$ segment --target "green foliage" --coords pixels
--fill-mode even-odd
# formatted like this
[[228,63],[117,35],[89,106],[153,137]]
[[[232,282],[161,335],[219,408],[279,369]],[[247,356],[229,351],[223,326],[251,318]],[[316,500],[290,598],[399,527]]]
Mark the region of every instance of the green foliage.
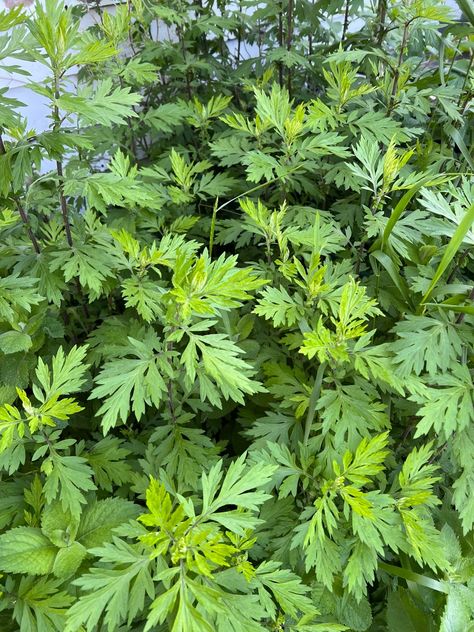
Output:
[[[464,18],[454,22],[447,6],[436,0],[357,2],[160,2],[66,7],[58,0],[48,0],[34,8],[0,11],[0,70],[21,79],[50,108],[46,129],[31,129],[8,89],[0,89],[0,629],[4,632],[364,632],[466,632],[474,629],[474,348],[473,11],[469,0],[461,2]],[[82,19],[93,10],[97,15],[87,29]],[[47,79],[35,81],[40,66]]]

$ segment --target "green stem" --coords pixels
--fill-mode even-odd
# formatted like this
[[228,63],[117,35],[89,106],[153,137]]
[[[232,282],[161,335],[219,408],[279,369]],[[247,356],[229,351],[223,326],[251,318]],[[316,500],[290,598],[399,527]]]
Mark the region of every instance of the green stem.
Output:
[[218,198],[216,198],[213,210],[211,221],[210,233],[209,238],[209,257],[212,257],[212,255],[214,240],[215,228],[217,212],[219,210],[218,203]]
[[[31,227],[28,215],[23,207],[17,198],[13,198],[17,207],[21,219],[25,227],[36,254],[40,254],[40,247]],[[0,155],[6,155],[6,149],[1,133],[0,135]]]
[[23,207],[20,202],[16,201],[17,208],[30,240],[33,246],[33,248],[36,254],[40,254],[40,247],[38,241],[35,236],[31,227],[28,215]]
[[327,366],[327,362],[325,361],[320,364],[318,369],[309,402],[307,415],[305,423],[304,438],[303,442],[306,445],[309,439],[310,433],[316,410],[316,406],[319,399],[325,370]]
[[[462,324],[463,320],[464,321],[466,313],[464,312],[460,312],[457,317],[456,322],[458,324]],[[473,287],[470,293],[468,298],[469,302],[474,300],[474,287]]]
[[[468,90],[465,98],[463,102],[463,95],[469,80],[472,67],[474,63],[474,53],[471,53],[470,59],[466,74],[460,93],[458,101],[458,107],[461,107],[461,114],[463,114],[466,107],[469,101],[470,97],[470,91]],[[462,103],[462,108],[461,106]]]
[[[69,248],[73,248],[73,242],[67,204],[64,192],[64,177],[62,160],[56,160],[56,168],[58,179],[58,188],[61,210],[66,237]],[[61,120],[57,101],[60,97],[59,84],[60,78],[57,70],[55,68],[54,75],[54,96],[55,100],[53,108],[53,119],[54,123],[52,131],[59,132],[61,125]]]
[[404,52],[408,41],[409,27],[413,19],[409,19],[404,25],[401,45],[397,64],[396,65],[394,74],[392,87],[391,94],[388,106],[388,114],[392,111],[395,103],[395,99],[397,95],[398,88],[400,75],[400,69],[403,62]]
[[454,53],[445,79],[447,83],[448,81],[455,62],[457,58],[457,54],[460,43],[462,38],[457,39],[457,44],[454,50]]
[[[227,201],[221,205],[216,209],[216,215],[221,210],[239,199],[274,183],[282,179],[280,175],[274,178],[256,186],[238,195]],[[297,171],[301,168],[301,165],[298,165],[288,171],[286,175],[288,175]]]

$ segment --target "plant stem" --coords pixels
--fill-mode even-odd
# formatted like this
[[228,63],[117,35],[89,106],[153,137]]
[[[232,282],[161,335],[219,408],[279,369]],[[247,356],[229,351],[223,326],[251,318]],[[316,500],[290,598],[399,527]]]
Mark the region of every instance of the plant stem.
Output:
[[20,202],[16,200],[16,204],[21,218],[23,223],[24,224],[31,242],[32,242],[33,248],[38,255],[41,250],[38,242],[32,230],[31,225],[29,221],[29,218],[25,210],[22,206]]
[[311,431],[312,424],[314,419],[317,403],[319,399],[325,370],[327,366],[327,362],[325,361],[320,364],[318,369],[312,391],[311,392],[305,424],[304,437],[303,441],[305,446],[307,444]]
[[241,0],[239,2],[239,25],[237,33],[238,37],[237,46],[237,53],[236,57],[237,57],[236,61],[238,66],[240,63],[241,52],[242,32],[242,25],[241,21],[242,17],[242,4]]
[[[137,144],[133,127],[132,117],[127,117],[127,126],[129,135],[130,143],[130,150],[133,158],[136,163],[138,161]],[[125,88],[124,82],[121,76],[119,76],[119,81],[121,89]],[[120,63],[117,58],[117,67],[120,68]],[[136,113],[134,105],[131,109]]]
[[469,101],[471,96],[471,91],[470,93],[469,89],[463,101],[463,94],[470,77],[471,70],[473,66],[474,60],[474,53],[471,53],[470,59],[461,91],[459,96],[458,105],[461,109],[461,114],[463,114],[466,107]]
[[[185,66],[187,65],[186,50],[185,42],[183,33],[181,28],[177,28],[177,33],[182,52],[183,62]],[[186,68],[186,73],[185,77],[186,81],[186,89],[188,98],[191,102],[192,98],[192,94],[190,77],[189,68]]]
[[341,38],[341,42],[342,44],[346,36],[349,24],[349,22],[350,0],[346,0],[345,4],[345,8],[344,19],[343,28]]
[[400,51],[397,63],[395,67],[392,88],[391,94],[388,106],[388,113],[393,109],[394,103],[398,88],[398,84],[400,76],[400,68],[402,64],[403,60],[404,52],[407,44],[409,29],[410,23],[411,25],[411,20],[410,20],[404,24],[404,27],[401,44]]
[[[59,194],[62,216],[66,235],[66,239],[69,246],[73,248],[73,243],[66,199],[64,193],[64,183],[63,164],[61,160],[56,160],[56,168],[59,181]],[[54,131],[58,131],[61,124],[61,120],[57,103],[55,102],[53,110],[53,117],[54,123],[53,127]],[[54,74],[55,97],[56,101],[60,97],[59,88],[59,77],[56,70]]]
[[[458,314],[456,321],[457,324],[461,324],[464,321],[466,313],[462,312]],[[469,295],[468,299],[469,301],[473,301],[474,299],[474,287],[473,287]]]
[[[168,405],[169,410],[173,424],[176,424],[177,421],[176,414],[173,391],[173,382],[170,378],[167,383]],[[170,343],[168,350],[172,350],[172,343]]]
[[64,193],[63,172],[63,168],[62,161],[56,161],[57,174],[59,179],[59,193],[61,208],[62,216],[65,229],[66,236],[67,242],[70,247],[73,247],[73,243],[70,225],[69,221],[67,204]]
[[[288,0],[287,17],[287,51],[291,52],[293,33],[293,0]],[[290,65],[287,71],[287,88],[291,98],[292,84],[292,70]]]
[[211,221],[210,233],[209,238],[209,257],[212,257],[212,255],[214,240],[215,228],[217,212],[219,208],[218,205],[218,198],[216,198],[214,205]]
[[385,24],[387,8],[387,0],[379,0],[377,11],[378,24],[377,37],[377,44],[380,46],[382,43],[384,36]]
[[[63,164],[61,160],[56,160],[56,169],[59,181],[59,194],[61,209],[66,238],[69,248],[73,248],[73,243],[67,203],[64,193],[64,179]],[[76,289],[79,297],[81,297],[81,304],[82,310],[86,319],[89,319],[89,311],[84,299],[81,286],[78,278],[76,276],[75,281]],[[56,101],[53,110],[53,119],[54,123],[53,128],[55,131],[59,130],[61,124],[61,120],[57,103]],[[60,95],[59,90],[59,75],[55,69],[54,76],[55,100],[59,99]]]
[[[283,46],[283,9],[282,2],[280,2],[280,8],[278,14],[278,44],[281,49]],[[283,66],[281,61],[278,61],[277,64],[278,68],[278,72],[279,82],[280,87],[283,87]]]
[[[40,247],[38,242],[32,230],[27,213],[19,201],[15,199],[16,204],[22,221],[26,229],[31,242],[36,253],[39,254],[40,252]],[[1,133],[0,135],[0,155],[6,155],[6,149]]]
[[456,46],[455,49],[445,80],[448,81],[455,62],[456,61],[458,48],[460,44],[462,38],[458,38]]
[[[216,214],[221,210],[236,201],[242,197],[249,195],[249,194],[266,187],[280,180],[282,176],[278,176],[274,178],[245,191],[222,204],[216,209]],[[297,165],[289,170],[286,175],[288,175],[297,171],[301,168],[301,165]]]

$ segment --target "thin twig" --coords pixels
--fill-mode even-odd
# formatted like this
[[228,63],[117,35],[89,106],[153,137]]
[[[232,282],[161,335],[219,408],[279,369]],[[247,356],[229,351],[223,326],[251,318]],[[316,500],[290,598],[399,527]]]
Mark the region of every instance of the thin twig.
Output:
[[393,109],[396,93],[397,94],[400,75],[400,70],[403,60],[404,52],[407,44],[409,29],[412,20],[408,20],[404,25],[403,33],[400,51],[397,64],[395,68],[394,74],[391,94],[388,106],[388,113]]
[[454,53],[445,79],[447,83],[448,81],[455,62],[457,58],[457,54],[460,43],[462,38],[457,39],[457,44],[454,48],[453,46],[455,52]]
[[303,442],[306,445],[309,439],[311,429],[315,414],[317,403],[319,399],[325,370],[327,366],[327,362],[323,361],[320,365],[318,369],[312,391],[310,397],[305,425]]
[[214,242],[215,227],[216,223],[216,219],[218,208],[218,204],[219,198],[217,197],[214,204],[212,216],[211,221],[211,225],[209,239],[209,256],[212,257],[212,254]]
[[381,45],[385,34],[385,24],[387,9],[387,0],[379,0],[378,11],[377,9],[378,15],[378,22],[377,43],[379,46]]
[[[292,47],[293,29],[293,0],[288,0],[287,17],[287,51],[290,52]],[[290,65],[287,71],[287,88],[291,98],[292,84],[292,70]]]
[[25,227],[36,254],[40,254],[41,249],[40,248],[38,241],[35,236],[32,230],[28,215],[24,209],[19,201],[15,200],[20,216]]
[[345,9],[343,27],[341,38],[341,43],[344,42],[347,32],[349,25],[350,0],[346,0],[345,5]]
[[[36,253],[39,254],[40,252],[40,247],[38,242],[32,230],[28,215],[23,207],[19,201],[15,198],[15,202],[17,206],[21,219],[26,229],[31,242]],[[0,155],[6,155],[6,148],[2,137],[0,133]]]
[[56,161],[56,165],[57,173],[59,180],[59,186],[58,186],[62,217],[66,235],[67,242],[70,247],[73,247],[73,241],[72,237],[70,224],[69,220],[67,204],[64,192],[63,169],[62,161]]
[[[457,324],[461,324],[464,320],[466,315],[465,312],[460,312],[462,313],[459,313],[457,318],[456,321]],[[473,287],[469,295],[468,299],[469,301],[473,301],[474,299],[474,287]]]
[[[278,44],[281,49],[283,46],[283,11],[282,2],[280,2],[280,8],[278,14]],[[277,64],[278,68],[278,72],[279,82],[280,87],[283,87],[283,66],[281,61],[278,61]]]
[[[69,247],[73,249],[73,241],[66,198],[64,194],[64,179],[63,164],[61,160],[56,160],[56,169],[59,182],[58,189],[64,228],[65,228],[66,239]],[[54,76],[55,96],[56,101],[53,110],[54,131],[58,131],[62,123],[57,102],[60,96],[59,87],[59,76],[56,72]],[[77,276],[75,282],[76,289],[80,302],[83,313],[87,321],[90,315],[88,308],[84,298],[81,285]]]
[[466,74],[460,93],[458,102],[458,106],[461,110],[461,114],[463,114],[466,107],[471,97],[471,93],[469,89],[464,100],[463,99],[463,94],[470,77],[470,73],[473,66],[474,60],[474,52],[471,54],[469,64],[467,69]]
[[[63,165],[61,160],[56,160],[56,169],[59,181],[58,189],[62,215],[66,236],[67,242],[70,247],[72,247],[73,243],[69,219],[66,199],[64,193],[64,182]],[[57,100],[60,96],[59,89],[59,78],[56,72],[54,77],[55,91],[55,99],[56,99],[53,110],[53,117],[54,123],[53,127],[54,131],[58,131],[61,125],[61,120],[59,112],[59,108],[57,104]]]

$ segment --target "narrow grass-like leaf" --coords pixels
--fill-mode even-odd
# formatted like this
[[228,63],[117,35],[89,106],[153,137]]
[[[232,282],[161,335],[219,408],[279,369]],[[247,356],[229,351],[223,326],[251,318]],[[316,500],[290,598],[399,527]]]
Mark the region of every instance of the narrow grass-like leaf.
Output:
[[452,175],[444,175],[437,178],[431,174],[421,180],[408,190],[405,193],[396,205],[386,225],[381,239],[381,243],[377,240],[372,247],[374,250],[379,247],[383,250],[397,222],[407,207],[409,203],[416,193],[423,187],[425,187],[437,185],[447,181],[453,177]]
[[456,3],[462,12],[470,22],[473,27],[474,25],[474,0],[456,0]]
[[403,299],[407,306],[411,307],[412,303],[410,298],[410,294],[408,286],[404,278],[400,274],[397,267],[391,258],[385,253],[380,250],[371,253],[371,256],[375,258],[383,267],[389,275],[392,280],[399,291]]
[[452,311],[459,313],[464,313],[470,315],[474,315],[474,306],[470,305],[459,305],[451,304],[444,302],[446,303],[426,303],[426,307],[436,307]]
[[448,128],[447,133],[451,137],[452,141],[456,144],[459,150],[468,164],[470,169],[474,171],[474,160],[463,138],[458,130],[454,128]]
[[470,230],[474,222],[474,204],[472,204],[461,221],[448,244],[428,289],[421,301],[420,306],[424,306],[428,301],[432,294],[439,280],[459,250],[463,240],[468,231]]
[[379,562],[378,566],[380,570],[382,570],[393,576],[400,577],[410,582],[414,582],[418,585],[427,587],[433,590],[447,594],[448,592],[448,588],[444,583],[430,577],[415,572],[409,569],[396,566],[383,562]]

